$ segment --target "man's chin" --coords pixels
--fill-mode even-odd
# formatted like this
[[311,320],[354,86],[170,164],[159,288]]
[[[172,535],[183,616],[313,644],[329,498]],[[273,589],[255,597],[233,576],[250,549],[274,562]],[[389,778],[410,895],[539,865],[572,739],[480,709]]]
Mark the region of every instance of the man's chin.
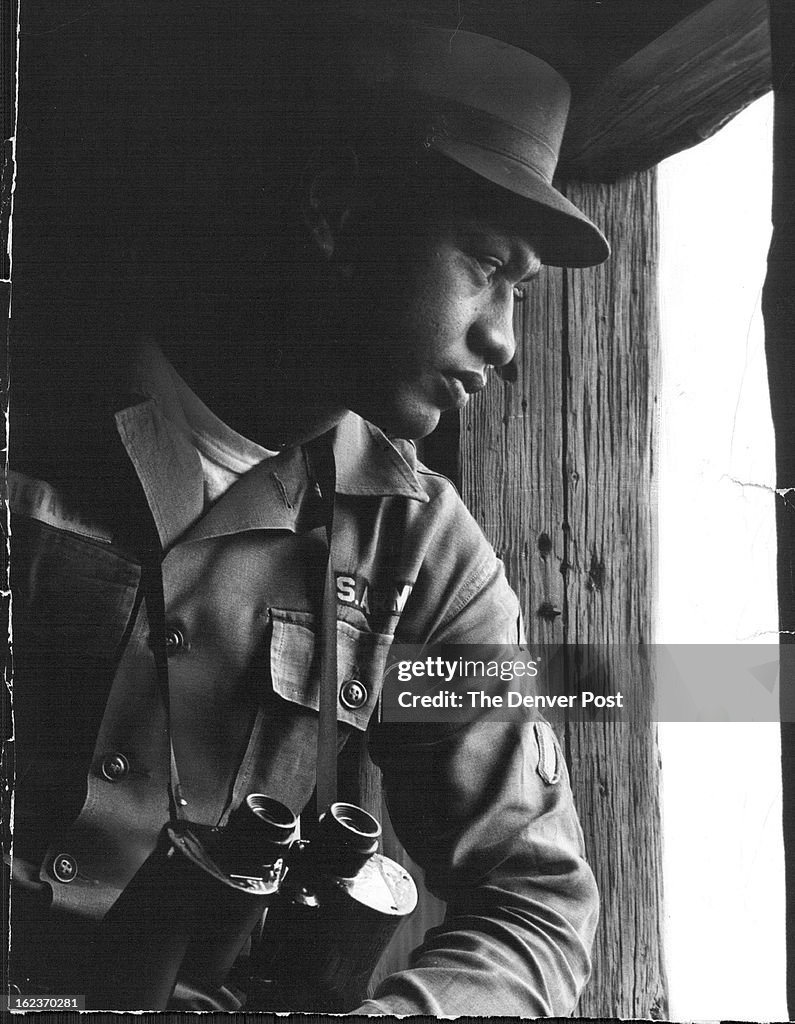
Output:
[[438,424],[442,410],[434,406],[417,403],[389,407],[385,405],[356,412],[380,428],[386,435],[411,440],[418,440],[432,433]]

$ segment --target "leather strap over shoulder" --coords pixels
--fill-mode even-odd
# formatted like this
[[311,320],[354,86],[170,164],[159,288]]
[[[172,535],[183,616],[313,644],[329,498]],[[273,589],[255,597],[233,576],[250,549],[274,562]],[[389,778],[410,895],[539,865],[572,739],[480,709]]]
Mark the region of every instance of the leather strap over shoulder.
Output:
[[330,435],[324,435],[306,446],[307,455],[323,503],[328,545],[328,552],[320,624],[321,679],[320,684],[316,779],[318,813],[323,813],[337,798],[338,775],[337,756],[338,743],[337,726],[338,674],[336,584],[335,575],[333,522],[336,486],[336,469]]

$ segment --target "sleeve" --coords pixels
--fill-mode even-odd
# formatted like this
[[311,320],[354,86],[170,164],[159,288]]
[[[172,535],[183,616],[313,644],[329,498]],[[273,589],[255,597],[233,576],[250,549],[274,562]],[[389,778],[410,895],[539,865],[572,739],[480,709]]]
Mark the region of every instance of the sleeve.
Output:
[[[590,972],[590,951],[598,915],[598,896],[593,875],[583,857],[583,837],[574,807],[564,758],[551,726],[540,717],[529,721],[474,720],[462,726],[381,724],[372,728],[370,754],[382,770],[388,807],[397,835],[412,858],[424,869],[427,887],[449,905],[443,925],[429,931],[407,969],[389,977],[357,1012],[369,1014],[428,1014],[436,1016],[563,1016],[571,1013]],[[464,601],[447,598],[447,608],[455,613],[440,622],[429,643],[501,643],[518,640],[519,607],[499,562],[480,532],[475,545],[470,524],[455,530],[458,565]],[[443,575],[436,578],[450,596],[451,584]]]

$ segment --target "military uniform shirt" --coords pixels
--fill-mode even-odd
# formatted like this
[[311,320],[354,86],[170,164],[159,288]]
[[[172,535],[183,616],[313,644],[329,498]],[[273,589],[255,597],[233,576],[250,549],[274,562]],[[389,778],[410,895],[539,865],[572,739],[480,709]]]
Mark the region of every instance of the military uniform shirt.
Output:
[[[368,730],[370,753],[383,772],[386,796],[397,835],[424,872],[430,889],[449,903],[446,922],[427,937],[410,968],[386,980],[363,1013],[558,1015],[570,1013],[589,972],[589,951],[597,914],[596,888],[587,865],[561,752],[547,723],[475,722],[463,728],[381,725],[374,716],[388,650],[393,640],[417,644],[518,642],[519,608],[501,565],[449,482],[421,466],[410,443],[393,440],[351,413],[331,432],[336,474],[333,547],[336,573],[340,741]],[[312,469],[302,446],[277,453],[247,448],[253,467],[211,490],[181,390],[172,403],[151,373],[151,358],[139,364],[126,401],[96,431],[136,475],[162,548],[173,746],[190,820],[219,825],[249,792],[264,792],[301,813],[314,788],[319,680],[316,636],[328,545],[323,511]],[[16,795],[16,877],[78,921],[100,920],[151,850],[168,816],[169,736],[157,680],[137,550],[113,500],[104,505],[27,471],[12,475],[15,690],[18,777]],[[551,775],[541,763],[543,743],[552,744],[559,770]],[[92,451],[72,453],[85,463]]]

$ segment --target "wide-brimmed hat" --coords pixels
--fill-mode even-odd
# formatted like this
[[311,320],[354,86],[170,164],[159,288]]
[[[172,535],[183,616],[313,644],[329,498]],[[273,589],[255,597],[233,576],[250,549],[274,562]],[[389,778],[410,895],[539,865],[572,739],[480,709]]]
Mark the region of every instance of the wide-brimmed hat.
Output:
[[570,90],[566,80],[546,62],[527,51],[481,34],[423,24],[412,20],[363,17],[357,18],[342,42],[347,66],[361,85],[400,92],[406,103],[416,104],[415,112],[422,125],[424,144],[525,202],[515,204],[519,217],[524,209],[531,225],[536,225],[544,264],[581,268],[601,263],[610,255],[609,245],[598,227],[552,185],[569,107]]

